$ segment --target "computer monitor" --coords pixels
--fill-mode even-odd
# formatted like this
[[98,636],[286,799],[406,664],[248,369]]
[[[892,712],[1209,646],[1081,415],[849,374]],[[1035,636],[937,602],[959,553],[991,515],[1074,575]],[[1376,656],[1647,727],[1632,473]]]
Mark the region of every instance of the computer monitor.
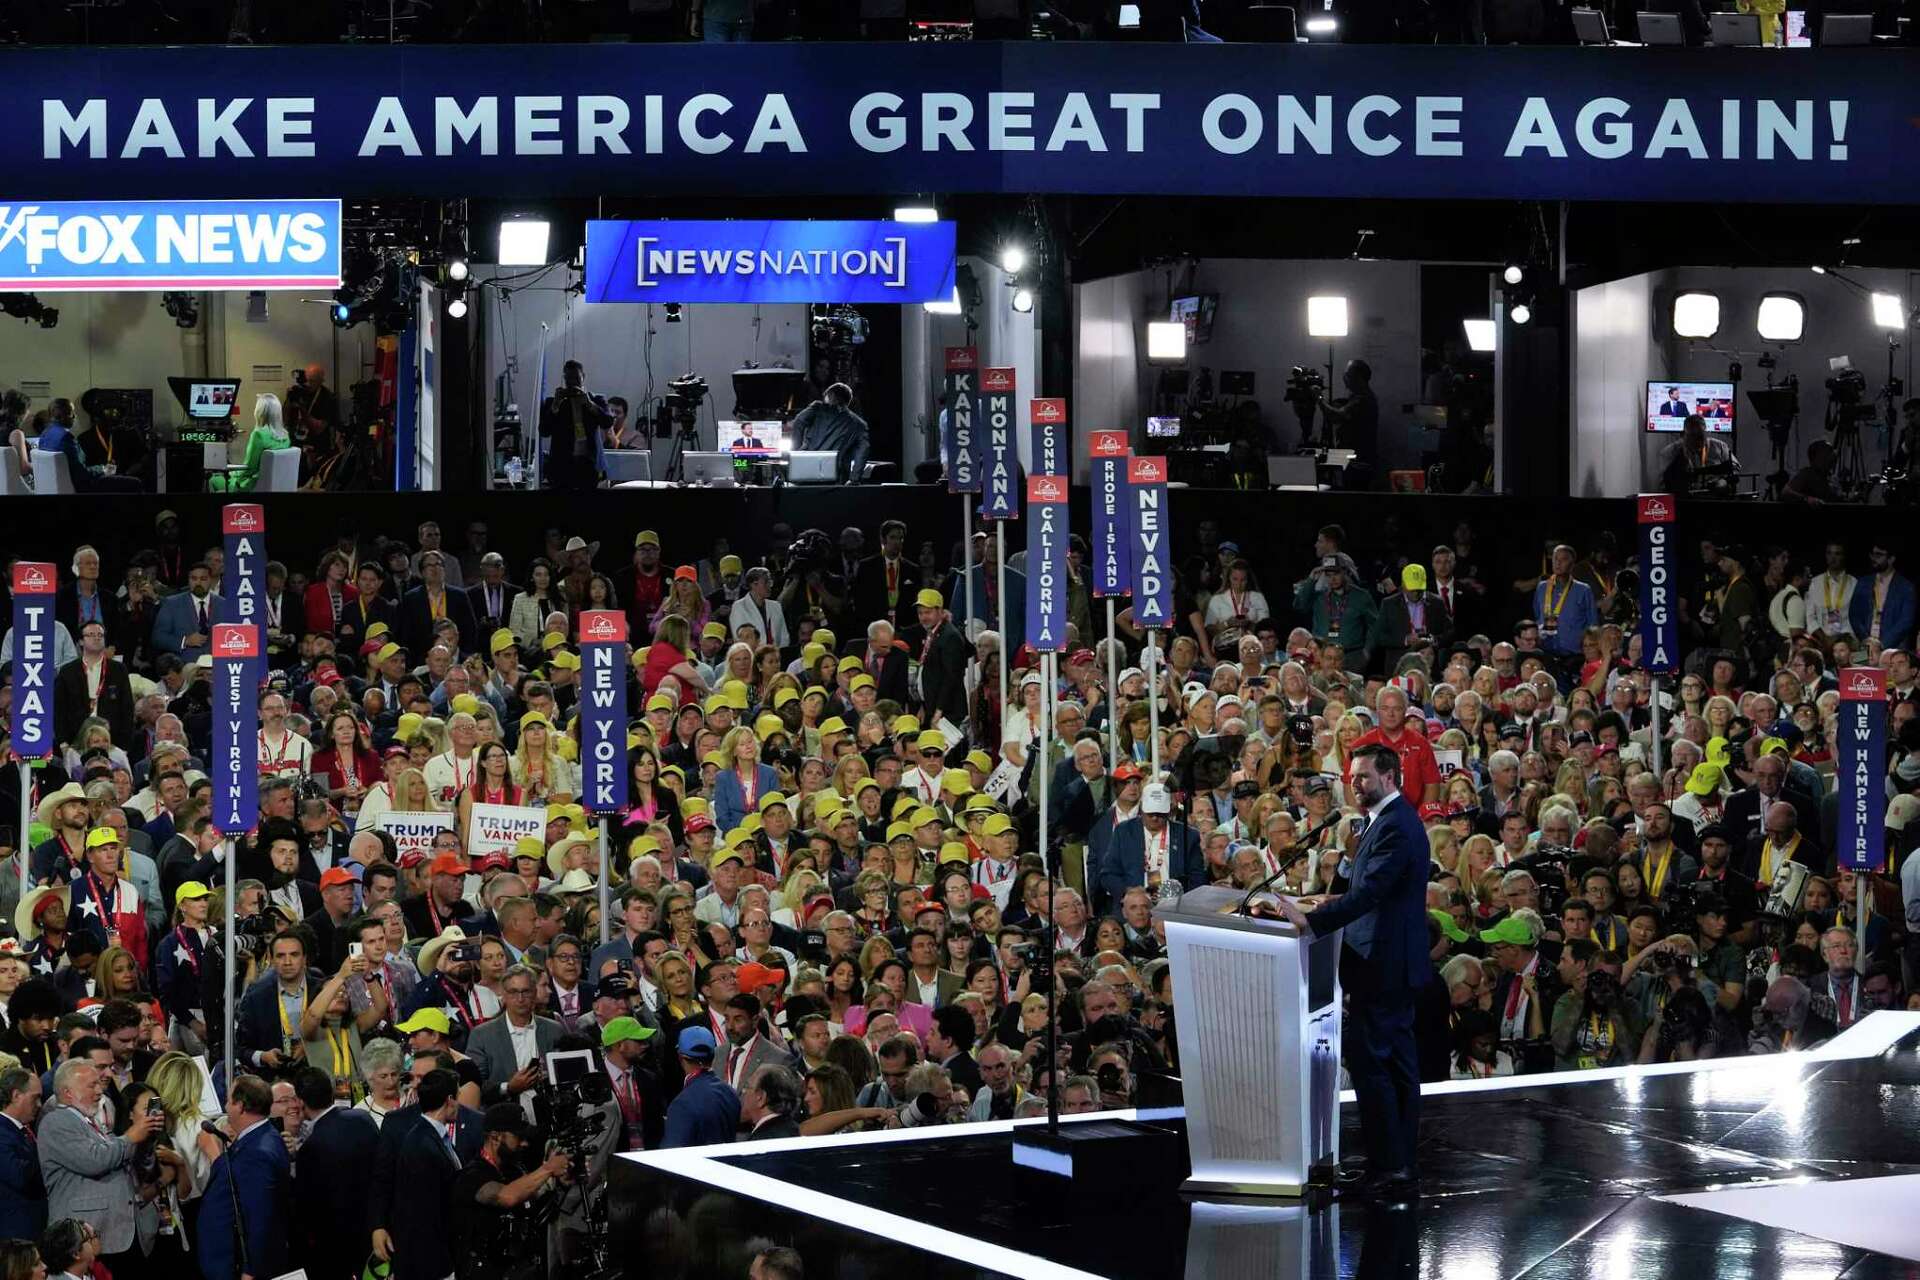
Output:
[[682,479],[685,483],[715,487],[733,487],[735,483],[733,456],[724,452],[688,451],[682,454]]
[[203,421],[228,419],[234,415],[241,380],[169,376],[168,383],[188,418]]
[[790,443],[785,432],[783,423],[777,420],[720,420],[717,439],[722,451],[735,458],[760,459],[777,457],[789,451]]
[[1820,32],[1820,43],[1823,47],[1868,45],[1872,41],[1873,14],[1839,13],[1829,13],[1822,16]]
[[1667,380],[1656,380],[1645,383],[1646,397],[1645,431],[1657,433],[1680,433],[1687,415],[1700,415],[1709,433],[1732,434],[1735,424],[1735,385],[1730,382],[1690,382]]
[[1761,45],[1760,19],[1758,13],[1722,12],[1709,13],[1709,42],[1715,46],[1730,47],[1748,47]]
[[1665,46],[1682,46],[1686,43],[1679,14],[1645,11],[1639,11],[1637,15],[1637,27],[1641,42],[1648,45]]
[[839,452],[832,450],[820,450],[814,451],[799,450],[788,453],[788,481],[794,484],[832,484],[838,481]]
[[623,483],[652,481],[652,455],[649,449],[606,449],[604,453],[604,462],[609,486],[616,486]]
[[1146,437],[1152,439],[1177,439],[1181,433],[1181,419],[1176,416],[1150,416],[1146,423]]
[[1572,25],[1579,43],[1587,45],[1606,45],[1610,43],[1610,35],[1605,17],[1596,9],[1576,7],[1571,10]]
[[1169,319],[1185,323],[1188,346],[1209,343],[1218,302],[1218,294],[1201,294],[1173,299],[1169,311]]

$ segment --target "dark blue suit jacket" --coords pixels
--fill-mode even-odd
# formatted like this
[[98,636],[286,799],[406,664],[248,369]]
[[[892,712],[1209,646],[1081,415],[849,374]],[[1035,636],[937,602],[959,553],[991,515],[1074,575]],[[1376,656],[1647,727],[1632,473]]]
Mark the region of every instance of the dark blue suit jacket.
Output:
[[[744,789],[736,772],[730,768],[720,771],[715,780],[712,799],[712,817],[723,834],[737,827],[751,809],[746,803]],[[779,777],[771,765],[759,764],[756,768],[755,805],[765,794],[779,789]]]
[[1369,825],[1352,857],[1348,890],[1336,901],[1313,911],[1308,918],[1317,935],[1344,927],[1343,950],[1354,952],[1362,962],[1361,973],[1380,991],[1416,990],[1433,976],[1428,951],[1426,892],[1431,854],[1428,840],[1413,804],[1402,794]]
[[47,1225],[47,1195],[39,1165],[37,1149],[18,1125],[0,1117],[0,1239],[36,1240]]
[[233,1238],[233,1193],[227,1179],[234,1178],[246,1233],[248,1273],[258,1278],[280,1275],[289,1268],[287,1242],[292,1165],[280,1134],[271,1124],[260,1124],[235,1141],[214,1163],[199,1215],[200,1268],[205,1280],[235,1280],[242,1273]]
[[[1098,880],[1102,901],[1097,910],[1108,910],[1120,901],[1128,887],[1143,884],[1145,879],[1145,830],[1139,816],[1116,824],[1099,864]],[[1184,888],[1199,887],[1209,883],[1199,835],[1189,823],[1173,822],[1171,828],[1168,877],[1178,880]]]
[[740,1100],[734,1090],[708,1070],[692,1076],[671,1103],[666,1115],[662,1147],[685,1147],[732,1142],[735,1138],[740,1116]]
[[316,1122],[300,1149],[297,1164],[302,1213],[298,1228],[302,1237],[302,1259],[314,1280],[356,1280],[369,1250],[367,1178],[376,1161],[381,1130],[369,1114],[338,1105]]

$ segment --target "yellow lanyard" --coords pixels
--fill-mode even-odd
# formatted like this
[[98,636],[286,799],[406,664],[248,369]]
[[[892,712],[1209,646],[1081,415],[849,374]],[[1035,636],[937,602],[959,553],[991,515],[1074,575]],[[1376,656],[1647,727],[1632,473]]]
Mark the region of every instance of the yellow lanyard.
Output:
[[1761,883],[1770,885],[1774,874],[1774,862],[1776,854],[1780,855],[1781,862],[1789,861],[1803,838],[1797,832],[1793,840],[1783,849],[1776,848],[1771,840],[1763,841],[1762,856],[1758,879]]
[[1828,575],[1823,585],[1823,595],[1828,613],[1836,613],[1839,608],[1841,597],[1846,593],[1843,585],[1836,594],[1836,584],[1838,580],[1832,575]]
[[436,621],[445,618],[445,593],[441,592],[438,596],[429,593],[430,615]]
[[1571,589],[1572,581],[1570,577],[1562,586],[1557,602],[1553,594],[1553,579],[1549,578],[1547,583],[1543,601],[1543,611],[1548,619],[1556,621],[1563,609]]
[[349,1032],[343,1024],[337,1032],[330,1028],[323,1028],[332,1056],[332,1075],[335,1081],[350,1080],[353,1074],[353,1059]]
[[1649,896],[1654,899],[1659,899],[1662,887],[1669,868],[1673,852],[1673,847],[1670,841],[1654,873],[1647,877],[1647,888]]
[[[282,997],[282,990],[276,987],[276,1004],[284,1036],[292,1037],[297,1034],[297,1026],[290,1026],[288,1020],[286,1002]],[[300,996],[300,1012],[303,1017],[307,1007],[308,994],[303,990]]]

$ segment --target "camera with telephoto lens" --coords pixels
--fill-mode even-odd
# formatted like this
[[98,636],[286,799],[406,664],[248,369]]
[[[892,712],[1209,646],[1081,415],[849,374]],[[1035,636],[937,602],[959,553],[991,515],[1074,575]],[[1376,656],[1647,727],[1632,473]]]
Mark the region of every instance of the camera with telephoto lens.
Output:
[[1324,395],[1326,388],[1324,376],[1318,368],[1307,366],[1293,366],[1290,370],[1286,382],[1283,399],[1300,411],[1315,405]]
[[1622,991],[1618,978],[1608,970],[1595,969],[1587,975],[1585,991],[1585,1005],[1590,1010],[1606,1010],[1617,1004]]
[[1029,977],[1029,992],[1043,995],[1050,990],[1053,982],[1053,957],[1042,942],[1027,941],[1016,944],[1011,950],[1013,955],[1019,958]]
[[1695,962],[1691,955],[1680,951],[1663,948],[1649,952],[1642,966],[1646,971],[1658,977],[1677,976],[1685,977],[1691,974]]
[[240,954],[257,955],[263,950],[280,928],[279,918],[272,911],[263,911],[237,919],[234,928],[234,937],[236,949]]

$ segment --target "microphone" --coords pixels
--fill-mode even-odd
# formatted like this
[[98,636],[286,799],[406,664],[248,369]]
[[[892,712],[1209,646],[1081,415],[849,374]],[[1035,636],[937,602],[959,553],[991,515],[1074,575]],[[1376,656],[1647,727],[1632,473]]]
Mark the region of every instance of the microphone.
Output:
[[[1252,900],[1257,894],[1269,888],[1284,875],[1286,864],[1283,863],[1280,868],[1260,882],[1249,889],[1235,910],[1235,914],[1246,915]],[[1342,815],[1337,810],[1321,823],[1295,842],[1290,848],[1298,848],[1303,845],[1310,845],[1322,834],[1333,826],[1341,819]]]
[[1170,878],[1162,882],[1159,888],[1154,906],[1155,912],[1164,907],[1170,908],[1177,906],[1184,893],[1184,887],[1179,880]]
[[214,1137],[223,1144],[229,1144],[232,1140],[215,1122],[210,1120],[201,1122],[200,1127],[201,1131]]

